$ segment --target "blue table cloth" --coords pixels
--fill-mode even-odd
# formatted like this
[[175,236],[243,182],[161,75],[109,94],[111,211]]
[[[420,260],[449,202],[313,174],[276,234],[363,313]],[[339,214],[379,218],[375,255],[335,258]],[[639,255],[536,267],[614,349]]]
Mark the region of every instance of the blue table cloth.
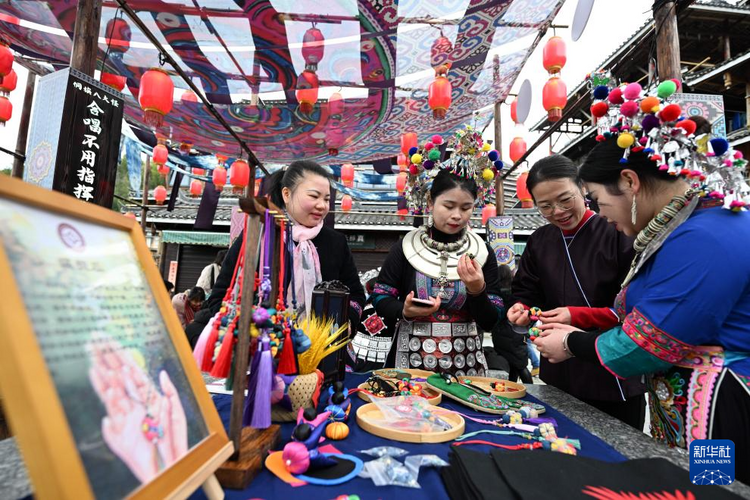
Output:
[[[376,487],[370,479],[356,478],[349,482],[334,486],[309,485],[292,488],[264,468],[246,490],[225,490],[227,499],[245,500],[252,498],[292,500],[296,499],[311,500],[331,500],[341,495],[358,495],[362,500],[374,498],[393,498],[407,494],[410,500],[424,499],[435,500],[449,498],[437,470],[433,468],[421,468],[419,476],[420,489],[390,486]],[[353,406],[348,423],[350,430],[349,436],[341,441],[326,440],[325,444],[332,444],[343,453],[359,456],[365,462],[375,458],[357,452],[371,447],[390,445],[408,450],[411,454],[435,454],[447,461],[451,442],[435,444],[417,444],[398,442],[374,436],[359,428],[356,422],[356,411],[364,402],[355,393],[352,397]],[[546,405],[547,410],[544,416],[557,419],[559,436],[581,440],[579,455],[610,462],[626,461],[625,457],[603,441],[590,433],[550,406]],[[213,395],[214,402],[225,426],[228,430],[231,404],[231,395]],[[468,408],[445,397],[440,406],[482,419],[495,419],[496,415],[475,412]],[[474,438],[501,444],[518,444],[531,442],[520,437],[488,434],[482,434]],[[476,423],[467,419],[465,432],[498,429],[492,426]],[[346,387],[356,387],[366,379],[367,375],[347,374]],[[288,423],[281,426],[282,442],[280,450],[289,440],[294,424]],[[488,452],[495,448],[485,445],[465,445],[474,450]],[[202,499],[206,496],[200,490],[192,498]],[[541,402],[530,396],[526,396],[525,400]],[[551,453],[538,449],[535,453]],[[326,401],[321,401],[322,408]]]

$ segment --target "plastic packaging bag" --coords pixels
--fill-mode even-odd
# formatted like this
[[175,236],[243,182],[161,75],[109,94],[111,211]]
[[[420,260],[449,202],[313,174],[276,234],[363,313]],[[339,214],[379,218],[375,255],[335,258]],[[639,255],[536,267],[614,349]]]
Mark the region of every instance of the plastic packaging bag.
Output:
[[416,396],[398,396],[389,398],[380,398],[373,401],[379,408],[383,416],[382,425],[386,425],[390,428],[410,432],[440,432],[452,429],[452,425],[441,418],[433,405],[429,404],[426,399]]
[[359,453],[360,453],[379,458],[386,456],[395,457],[400,457],[408,454],[408,451],[400,448],[388,446],[379,446],[381,447],[376,447],[365,450],[360,450]]

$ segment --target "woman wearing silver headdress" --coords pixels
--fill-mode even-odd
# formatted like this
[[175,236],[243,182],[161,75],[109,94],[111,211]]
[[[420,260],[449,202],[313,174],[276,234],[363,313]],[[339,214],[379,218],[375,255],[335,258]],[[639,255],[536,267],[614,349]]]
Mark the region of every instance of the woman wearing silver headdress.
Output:
[[482,349],[482,331],[490,331],[503,312],[495,255],[485,242],[468,227],[477,196],[477,185],[473,179],[457,176],[443,169],[433,180],[428,205],[430,212],[428,224],[407,234],[399,245],[393,247],[381,271],[373,292],[373,302],[379,315],[389,323],[398,323],[396,336],[389,358],[390,365],[399,368],[417,368],[460,375],[485,375],[487,366]]

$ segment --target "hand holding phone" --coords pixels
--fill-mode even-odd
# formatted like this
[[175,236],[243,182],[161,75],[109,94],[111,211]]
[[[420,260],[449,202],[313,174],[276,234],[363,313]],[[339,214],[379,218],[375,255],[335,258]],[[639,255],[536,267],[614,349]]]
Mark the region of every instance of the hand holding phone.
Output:
[[430,298],[427,299],[413,298],[410,300],[415,304],[427,307],[432,307],[435,303],[434,299],[430,297]]

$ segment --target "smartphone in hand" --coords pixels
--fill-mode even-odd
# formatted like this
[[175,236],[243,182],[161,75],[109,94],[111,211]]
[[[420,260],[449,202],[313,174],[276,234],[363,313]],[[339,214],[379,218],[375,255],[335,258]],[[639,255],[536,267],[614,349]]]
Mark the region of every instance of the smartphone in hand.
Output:
[[433,307],[435,303],[434,299],[430,298],[431,299],[427,299],[413,298],[412,301],[414,304],[425,307]]

